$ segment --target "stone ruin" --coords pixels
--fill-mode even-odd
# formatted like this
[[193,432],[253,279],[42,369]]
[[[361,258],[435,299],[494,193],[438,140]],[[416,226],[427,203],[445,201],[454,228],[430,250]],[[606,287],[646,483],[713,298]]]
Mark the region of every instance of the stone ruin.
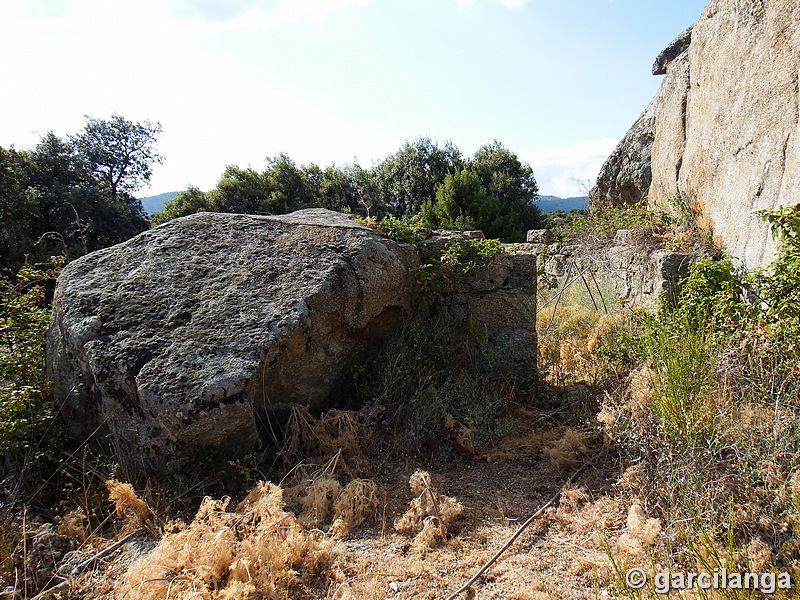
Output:
[[[91,253],[68,264],[58,280],[47,348],[48,369],[55,399],[73,439],[101,442],[131,474],[178,468],[197,446],[212,446],[233,457],[255,446],[265,420],[297,403],[320,411],[336,402],[349,384],[351,366],[372,357],[405,320],[412,318],[418,288],[413,272],[421,257],[416,245],[395,243],[345,215],[321,209],[309,209],[281,216],[200,213],[174,220],[113,247]],[[535,323],[536,257],[522,253],[493,257],[477,276],[449,296],[448,303],[458,315],[468,316],[493,339],[509,346],[509,369],[523,378],[535,372],[536,340]]]

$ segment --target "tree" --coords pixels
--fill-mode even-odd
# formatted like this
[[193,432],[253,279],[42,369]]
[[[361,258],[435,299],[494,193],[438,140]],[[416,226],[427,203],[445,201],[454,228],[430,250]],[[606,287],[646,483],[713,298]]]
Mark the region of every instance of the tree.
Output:
[[253,214],[269,214],[267,207],[269,192],[269,185],[264,175],[251,168],[242,169],[236,166],[229,165],[225,169],[215,188],[207,193],[208,203],[211,210],[218,212]]
[[42,262],[57,253],[71,258],[124,241],[148,227],[141,204],[131,193],[149,180],[153,164],[163,161],[154,148],[155,136],[160,130],[160,125],[134,123],[115,114],[109,121],[89,119],[83,132],[63,140],[51,132],[45,134],[33,150],[25,152],[0,149],[0,210],[5,228],[0,237],[0,265],[16,270],[26,262]]
[[332,165],[323,169],[314,164],[302,167],[305,174],[305,178],[310,204],[339,212],[372,216],[381,215],[383,211],[375,186],[371,171],[363,168],[357,163],[343,167]]
[[159,123],[153,124],[149,121],[142,123],[133,122],[115,114],[108,120],[87,117],[87,123],[82,132],[69,139],[80,156],[90,164],[99,181],[107,185],[113,199],[117,199],[122,192],[130,194],[148,182],[152,174],[153,163],[162,164],[163,158],[155,149],[156,136],[163,130]]
[[543,220],[541,211],[535,203],[538,189],[531,167],[521,162],[516,155],[496,141],[480,147],[468,162],[468,168],[476,173],[488,194],[498,200],[500,205],[499,211],[491,223],[484,224],[484,231],[488,237],[494,237],[509,241],[524,241],[527,230],[541,227]]
[[32,226],[40,214],[35,191],[29,185],[32,164],[28,153],[0,147],[0,221],[4,225],[0,229],[0,268],[15,268],[24,262],[26,255],[33,249]]
[[447,175],[443,183],[437,188],[435,202],[429,201],[423,204],[421,212],[421,222],[424,226],[435,229],[465,230],[469,229],[482,228],[493,220],[499,208],[499,202],[488,194],[477,175],[471,171],[466,170]]
[[263,175],[268,189],[265,210],[270,214],[284,214],[304,208],[319,206],[318,199],[314,198],[306,181],[306,174],[302,169],[298,168],[292,159],[285,153],[281,153],[277,157],[267,157],[268,166]]
[[423,204],[435,197],[436,189],[444,180],[447,174],[464,168],[464,162],[460,152],[452,143],[448,142],[441,148],[429,138],[420,138],[412,142],[406,142],[397,153],[386,158],[374,168],[374,177],[377,192],[385,205],[386,212],[393,217],[400,218],[410,217],[419,212]]
[[156,226],[175,218],[205,211],[212,211],[211,203],[207,193],[194,186],[190,186],[187,190],[179,192],[173,198],[166,202],[163,210],[151,216],[150,220],[152,225]]
[[71,140],[65,141],[50,132],[44,136],[31,154],[34,166],[30,184],[37,192],[41,216],[35,227],[39,239],[40,253],[63,254],[73,257],[121,242],[148,228],[141,203],[126,191],[119,191],[115,197],[105,181],[97,177],[97,167]]

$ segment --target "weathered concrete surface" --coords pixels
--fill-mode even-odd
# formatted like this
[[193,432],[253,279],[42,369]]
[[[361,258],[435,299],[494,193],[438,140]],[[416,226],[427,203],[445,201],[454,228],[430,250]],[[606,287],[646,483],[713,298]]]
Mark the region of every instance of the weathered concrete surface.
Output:
[[417,260],[415,248],[386,239],[340,214],[312,209],[278,217],[201,213],[178,219],[114,247],[82,257],[66,267],[57,285],[48,344],[48,370],[72,436],[85,440],[96,430],[108,436],[118,458],[131,470],[140,471],[169,466],[194,445],[213,446],[234,454],[252,446],[268,413],[294,403],[316,406],[326,403],[347,374],[348,367],[384,341],[411,311],[417,287],[410,270]]

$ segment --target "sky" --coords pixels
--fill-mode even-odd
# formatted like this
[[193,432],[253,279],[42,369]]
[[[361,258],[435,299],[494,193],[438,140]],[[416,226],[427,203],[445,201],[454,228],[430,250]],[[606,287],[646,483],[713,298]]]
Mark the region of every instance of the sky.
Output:
[[467,157],[484,144],[498,140],[532,167],[542,195],[578,196],[593,184],[601,165],[656,92],[662,79],[650,74],[657,53],[698,18],[707,0],[3,0],[0,6],[0,146],[31,149],[48,130],[61,137],[80,132],[88,117],[107,118],[116,113],[134,121],[160,123],[163,129],[156,144],[165,161],[156,166],[149,186],[138,191],[139,197],[194,187],[213,189],[227,164],[264,170],[266,158],[285,152],[298,164],[359,164],[365,168],[397,151],[403,143],[424,136],[441,143],[451,140]]

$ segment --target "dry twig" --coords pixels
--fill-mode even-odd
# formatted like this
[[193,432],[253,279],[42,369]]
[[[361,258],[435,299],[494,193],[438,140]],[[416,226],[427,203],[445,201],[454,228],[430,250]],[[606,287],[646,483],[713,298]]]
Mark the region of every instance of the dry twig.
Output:
[[589,463],[585,463],[575,471],[562,486],[561,489],[524,522],[511,537],[490,560],[474,574],[467,583],[447,597],[446,600],[454,600],[457,596],[470,588],[500,557],[513,543],[532,522],[548,508],[556,503],[559,499],[563,491]]

